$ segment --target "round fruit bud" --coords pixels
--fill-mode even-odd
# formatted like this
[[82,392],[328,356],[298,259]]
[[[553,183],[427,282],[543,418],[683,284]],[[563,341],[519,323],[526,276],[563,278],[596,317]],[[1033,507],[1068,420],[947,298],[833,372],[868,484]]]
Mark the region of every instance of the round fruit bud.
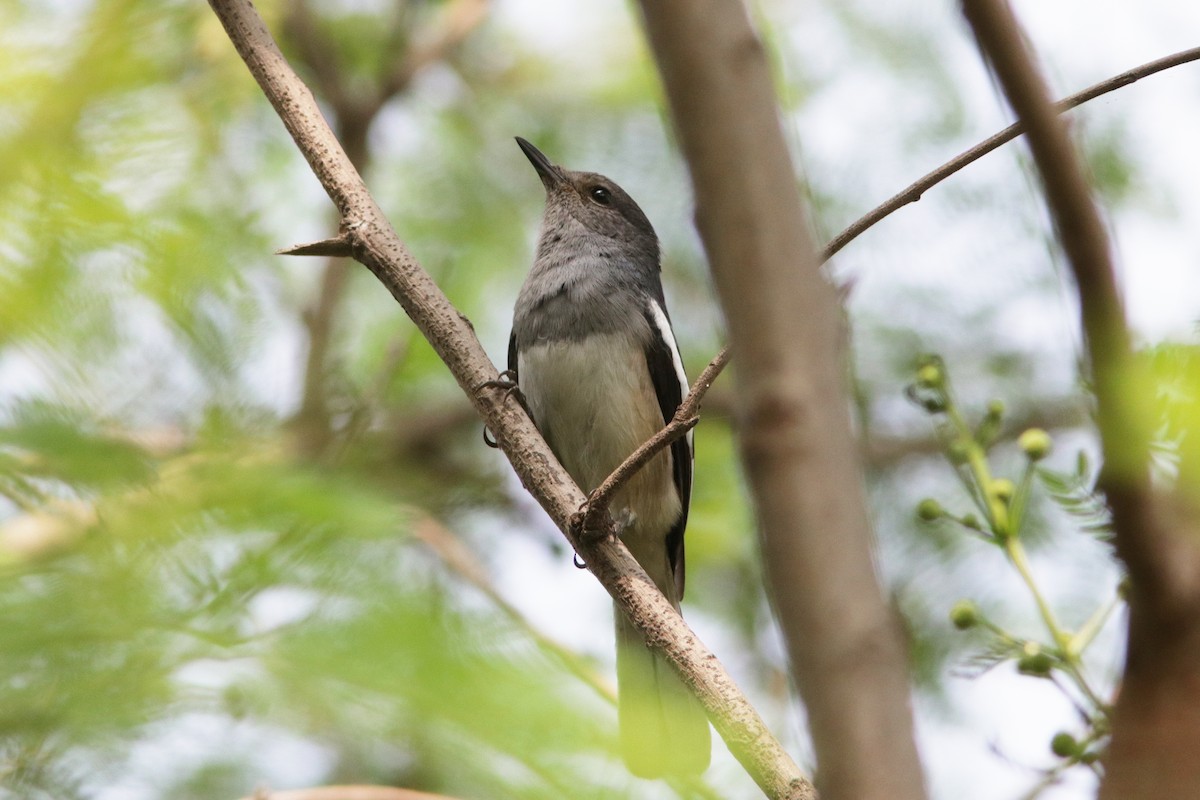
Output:
[[950,461],[956,465],[965,463],[968,459],[970,454],[971,442],[963,439],[956,439],[950,443],[947,449],[947,454]]
[[1016,488],[1014,482],[1005,478],[992,480],[991,488],[996,497],[1005,502],[1009,501],[1015,493]]
[[969,513],[964,515],[961,520],[962,524],[968,528],[975,530],[981,530],[981,524],[977,515],[973,513]]
[[940,367],[935,363],[927,363],[918,369],[916,378],[917,384],[923,388],[930,389],[940,388],[943,384],[944,380],[944,376]]
[[966,630],[976,626],[979,623],[980,617],[978,609],[974,602],[963,598],[955,603],[950,612],[950,620],[957,630]]
[[988,417],[995,419],[998,419],[1002,417],[1005,410],[1005,405],[1001,400],[993,399],[988,403],[986,412]]
[[1037,461],[1043,459],[1050,453],[1052,446],[1052,439],[1046,431],[1038,428],[1032,428],[1023,432],[1018,439],[1018,444],[1027,457],[1032,461]]
[[917,515],[920,520],[927,522],[932,522],[942,517],[945,513],[943,509],[937,501],[931,498],[926,498],[919,502],[916,511]]
[[1046,677],[1050,675],[1053,664],[1053,660],[1050,655],[1042,651],[1039,645],[1030,641],[1024,647],[1024,654],[1017,662],[1018,671],[1022,674],[1037,677]]
[[1051,750],[1057,756],[1065,758],[1073,756],[1078,753],[1079,744],[1073,735],[1065,731],[1055,734],[1051,741]]

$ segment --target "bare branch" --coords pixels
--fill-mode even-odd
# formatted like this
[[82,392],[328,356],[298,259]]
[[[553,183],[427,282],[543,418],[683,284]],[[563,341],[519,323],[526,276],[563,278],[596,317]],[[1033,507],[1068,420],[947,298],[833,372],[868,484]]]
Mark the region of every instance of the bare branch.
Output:
[[770,797],[809,798],[808,783],[714,655],[695,636],[616,536],[576,537],[568,522],[586,498],[565,472],[518,403],[506,402],[507,392],[481,388],[499,378],[466,317],[453,306],[396,235],[323,118],[311,93],[289,66],[249,0],[209,0],[228,35],[337,208],[356,256],[390,291],[448,367],[511,462],[520,480],[556,523],[622,611],[636,624],[650,647],[661,652],[696,693],[726,744]]
[[[964,152],[916,181],[853,223],[831,240],[820,253],[820,262],[825,262],[864,232],[903,206],[919,201],[926,191],[970,164],[1024,133],[1024,124],[1018,121]],[[1200,59],[1200,48],[1192,48],[1145,64],[1105,80],[1057,102],[1054,107],[1056,113],[1063,113],[1105,94],[1167,69]]]
[[[875,576],[863,481],[849,422],[840,350],[841,332],[836,290],[820,276],[806,231],[805,211],[782,130],[767,60],[741,0],[642,0],[640,5],[694,187],[697,224],[709,258],[738,367],[736,394],[742,454],[758,516],[764,563],[813,735],[823,798],[915,800],[925,795],[913,736],[906,660],[894,621]],[[796,787],[796,794],[811,794],[811,787]]]
[[677,409],[672,419],[664,428],[640,446],[601,483],[589,496],[586,512],[581,523],[584,530],[595,530],[603,527],[603,520],[616,493],[642,468],[658,453],[698,425],[700,405],[706,393],[729,360],[730,352],[726,346],[713,359],[693,384],[688,395]]

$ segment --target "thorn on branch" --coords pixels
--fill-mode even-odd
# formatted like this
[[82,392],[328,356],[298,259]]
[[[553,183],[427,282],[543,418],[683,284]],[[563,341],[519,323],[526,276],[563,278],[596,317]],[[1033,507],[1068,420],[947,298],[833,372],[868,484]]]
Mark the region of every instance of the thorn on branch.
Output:
[[296,245],[276,251],[276,255],[299,256],[353,257],[353,246],[347,237],[340,235],[335,237],[318,241]]

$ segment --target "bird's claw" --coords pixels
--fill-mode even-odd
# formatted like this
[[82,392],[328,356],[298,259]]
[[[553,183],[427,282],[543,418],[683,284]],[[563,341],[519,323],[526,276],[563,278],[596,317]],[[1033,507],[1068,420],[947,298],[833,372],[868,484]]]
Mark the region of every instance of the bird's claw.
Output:
[[[507,369],[499,373],[497,378],[481,382],[473,387],[473,394],[485,389],[498,389],[504,392],[503,403],[511,397],[516,397],[521,406],[532,419],[528,406],[517,382],[517,373],[513,370]],[[485,426],[482,433],[485,445],[494,449],[499,447],[498,443],[490,434]]]
[[474,393],[486,388],[503,389],[508,392],[512,392],[518,388],[517,377],[515,370],[507,369],[498,374],[497,378],[481,382],[473,388]]

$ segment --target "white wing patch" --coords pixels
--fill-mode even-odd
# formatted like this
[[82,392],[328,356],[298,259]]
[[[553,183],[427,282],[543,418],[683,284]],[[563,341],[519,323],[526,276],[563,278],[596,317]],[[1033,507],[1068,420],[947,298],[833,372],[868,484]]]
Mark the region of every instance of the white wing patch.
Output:
[[[652,297],[648,300],[651,316],[659,335],[667,345],[670,351],[673,365],[681,390],[681,400],[686,399],[689,393],[689,385],[675,337],[665,312],[656,299]],[[694,459],[693,430],[689,430],[686,436],[690,452]]]

